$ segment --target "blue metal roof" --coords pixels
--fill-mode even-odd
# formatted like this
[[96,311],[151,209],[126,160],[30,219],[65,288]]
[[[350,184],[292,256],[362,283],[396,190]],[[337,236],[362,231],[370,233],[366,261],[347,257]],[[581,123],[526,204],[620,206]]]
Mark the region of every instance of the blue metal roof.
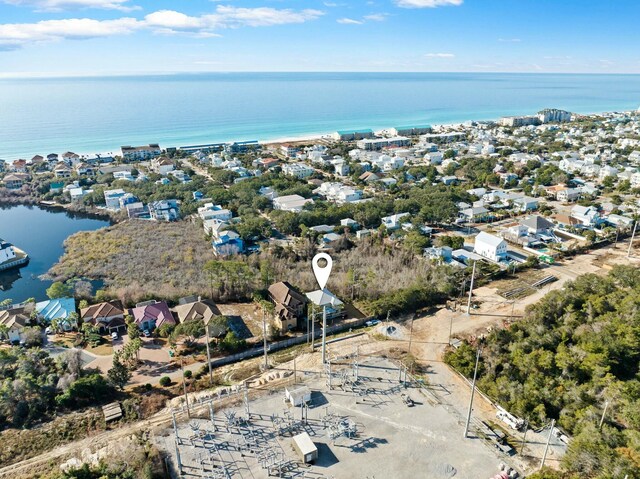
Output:
[[361,129],[359,130],[339,130],[337,133],[341,135],[351,134],[362,133],[373,133],[373,130],[371,129]]

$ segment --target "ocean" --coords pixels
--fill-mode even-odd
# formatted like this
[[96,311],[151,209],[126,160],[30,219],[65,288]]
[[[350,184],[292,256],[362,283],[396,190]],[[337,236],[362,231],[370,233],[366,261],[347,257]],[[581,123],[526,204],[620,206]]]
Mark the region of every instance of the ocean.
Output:
[[0,159],[11,160],[72,150],[77,153],[119,152],[119,146],[160,143],[161,147],[181,146],[226,141],[257,140],[261,141],[330,133],[339,129],[392,127],[416,124],[439,124],[498,118],[505,115],[530,114],[547,107],[560,108],[580,113],[635,109],[640,107],[640,75],[456,73],[208,73],[153,76],[30,79],[0,79]]

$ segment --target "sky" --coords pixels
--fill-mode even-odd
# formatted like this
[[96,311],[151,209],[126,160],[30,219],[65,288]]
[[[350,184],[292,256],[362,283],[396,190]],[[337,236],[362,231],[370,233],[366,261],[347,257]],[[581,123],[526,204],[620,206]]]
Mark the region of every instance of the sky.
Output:
[[0,77],[153,74],[188,72],[269,71],[499,72],[572,73],[640,73],[640,0],[231,0],[0,0]]

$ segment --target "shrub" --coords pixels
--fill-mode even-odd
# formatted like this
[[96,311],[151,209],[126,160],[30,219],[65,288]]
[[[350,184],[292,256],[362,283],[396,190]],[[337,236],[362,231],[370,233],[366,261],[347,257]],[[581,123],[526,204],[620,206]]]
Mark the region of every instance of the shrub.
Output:
[[166,338],[169,337],[175,328],[174,324],[165,323],[160,326],[160,327],[156,329],[157,335],[162,338]]
[[237,337],[233,331],[229,331],[221,343],[220,346],[222,350],[233,353],[238,351],[246,347],[246,341]]
[[159,383],[162,387],[168,387],[172,382],[170,377],[168,376],[162,376],[164,377],[160,378]]
[[185,378],[187,379],[191,379],[193,375],[193,372],[190,370],[186,370],[184,373]]
[[115,392],[102,375],[96,373],[79,379],[71,384],[67,391],[55,397],[57,403],[64,407],[78,407],[80,406],[94,404],[96,399],[104,399],[109,397]]

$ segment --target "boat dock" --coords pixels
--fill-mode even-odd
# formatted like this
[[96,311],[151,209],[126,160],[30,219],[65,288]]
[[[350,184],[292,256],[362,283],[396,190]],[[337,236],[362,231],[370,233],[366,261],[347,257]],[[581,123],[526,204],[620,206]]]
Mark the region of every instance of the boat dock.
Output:
[[29,255],[24,251],[14,246],[13,247],[13,251],[15,252],[16,258],[0,263],[0,272],[10,269],[19,267],[25,265],[29,262]]

